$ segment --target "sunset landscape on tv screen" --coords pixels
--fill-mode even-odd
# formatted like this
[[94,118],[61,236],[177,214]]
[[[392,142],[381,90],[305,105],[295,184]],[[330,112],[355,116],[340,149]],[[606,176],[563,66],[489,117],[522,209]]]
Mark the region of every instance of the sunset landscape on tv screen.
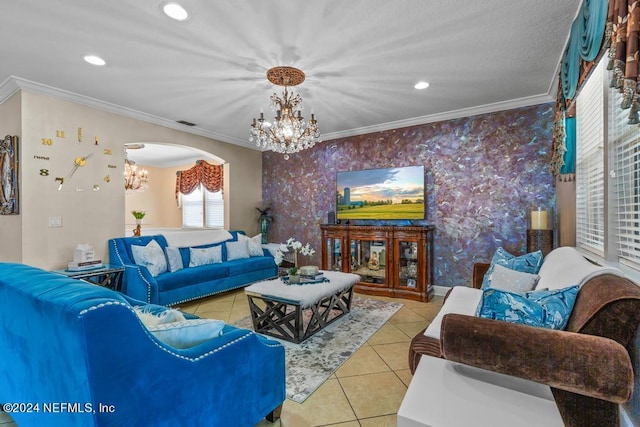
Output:
[[342,220],[353,219],[424,219],[425,206],[424,199],[424,166],[411,166],[405,167],[337,172],[337,183],[336,202],[337,218]]

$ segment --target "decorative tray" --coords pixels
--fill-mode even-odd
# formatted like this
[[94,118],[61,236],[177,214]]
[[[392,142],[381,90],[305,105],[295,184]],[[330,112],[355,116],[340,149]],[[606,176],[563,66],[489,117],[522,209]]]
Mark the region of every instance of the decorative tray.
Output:
[[300,283],[289,283],[289,275],[281,277],[282,282],[288,285],[305,285],[321,283],[325,282],[329,283],[329,279],[321,275],[317,276],[314,278],[307,276],[300,276]]

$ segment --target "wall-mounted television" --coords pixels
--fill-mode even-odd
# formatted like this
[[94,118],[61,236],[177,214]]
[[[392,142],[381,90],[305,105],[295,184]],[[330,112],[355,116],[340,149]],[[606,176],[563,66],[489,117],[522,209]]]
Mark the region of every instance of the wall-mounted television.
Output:
[[337,172],[337,183],[336,204],[337,218],[341,220],[357,219],[361,220],[400,219],[425,219],[424,166],[409,166],[403,167]]

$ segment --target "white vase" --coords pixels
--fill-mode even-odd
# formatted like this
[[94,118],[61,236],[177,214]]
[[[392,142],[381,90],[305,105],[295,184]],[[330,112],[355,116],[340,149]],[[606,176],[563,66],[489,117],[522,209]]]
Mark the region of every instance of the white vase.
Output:
[[143,220],[141,217],[140,219],[136,219],[136,224],[139,225],[143,225]]

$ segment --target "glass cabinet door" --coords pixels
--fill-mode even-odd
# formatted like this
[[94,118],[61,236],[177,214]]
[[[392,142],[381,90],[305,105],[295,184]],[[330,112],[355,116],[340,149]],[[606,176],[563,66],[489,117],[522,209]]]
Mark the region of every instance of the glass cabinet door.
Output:
[[387,256],[387,250],[385,241],[356,239],[350,240],[350,251],[349,270],[353,273],[359,274],[362,278],[361,282],[373,284],[385,284],[386,280]]
[[398,285],[404,287],[416,289],[418,281],[418,243],[414,241],[398,241]]
[[327,264],[324,268],[328,270],[339,271],[343,270],[342,269],[342,239],[338,237],[334,238],[330,237],[326,239],[327,251]]

